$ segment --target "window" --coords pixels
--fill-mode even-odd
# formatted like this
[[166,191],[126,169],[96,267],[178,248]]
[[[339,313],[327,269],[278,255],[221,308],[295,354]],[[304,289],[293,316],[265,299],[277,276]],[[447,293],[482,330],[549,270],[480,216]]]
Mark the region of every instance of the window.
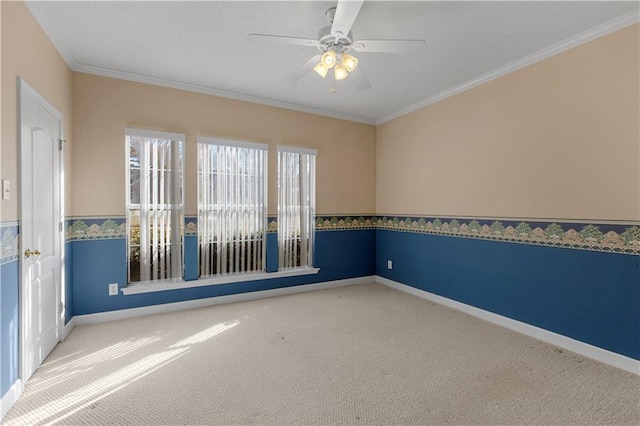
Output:
[[278,152],[278,249],[279,269],[306,268],[313,266],[313,256],[315,221],[315,161],[317,152],[315,150],[285,147],[279,147]]
[[183,151],[184,135],[133,129],[126,129],[126,145],[128,149],[128,170],[129,184],[127,208],[129,282],[181,279],[183,270],[182,251],[183,197],[182,192],[183,168]]
[[266,159],[267,145],[244,142],[234,142],[200,137],[198,141],[198,217],[199,239],[199,269],[201,277],[222,274],[265,270],[265,248],[264,239],[266,227]]

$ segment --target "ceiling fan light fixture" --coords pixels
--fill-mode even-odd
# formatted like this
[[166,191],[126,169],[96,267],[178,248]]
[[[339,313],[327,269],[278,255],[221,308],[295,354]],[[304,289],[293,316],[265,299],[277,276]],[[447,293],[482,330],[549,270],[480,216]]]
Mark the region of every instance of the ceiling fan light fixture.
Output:
[[335,80],[341,80],[347,77],[348,76],[348,72],[346,67],[345,66],[342,62],[340,62],[335,65],[334,70],[334,74]]
[[337,59],[336,51],[332,50],[328,50],[322,55],[321,59],[321,63],[328,69],[332,68],[336,63]]
[[355,57],[349,54],[345,53],[343,53],[341,59],[341,61],[344,66],[347,70],[349,72],[351,72],[355,70],[358,64],[358,59]]
[[314,68],[314,71],[318,73],[322,78],[325,78],[329,70],[329,68],[324,65],[323,62],[319,62]]

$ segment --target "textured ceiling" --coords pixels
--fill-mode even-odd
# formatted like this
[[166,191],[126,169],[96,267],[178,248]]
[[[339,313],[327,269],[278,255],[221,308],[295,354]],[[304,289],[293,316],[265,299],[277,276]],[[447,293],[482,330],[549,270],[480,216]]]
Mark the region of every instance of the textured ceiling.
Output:
[[425,39],[425,46],[409,54],[358,53],[359,65],[374,86],[369,90],[358,93],[347,79],[337,83],[337,93],[331,95],[329,78],[324,80],[311,71],[293,86],[282,84],[283,79],[319,51],[313,47],[270,45],[246,39],[249,33],[285,35],[315,39],[319,29],[329,24],[323,14],[337,2],[294,1],[284,2],[263,1],[157,2],[69,2],[28,2],[28,7],[70,65],[73,70],[180,87],[367,122],[379,122],[410,107],[499,68],[621,17],[634,20],[638,12],[638,2],[443,2],[365,1],[352,29],[355,39]]

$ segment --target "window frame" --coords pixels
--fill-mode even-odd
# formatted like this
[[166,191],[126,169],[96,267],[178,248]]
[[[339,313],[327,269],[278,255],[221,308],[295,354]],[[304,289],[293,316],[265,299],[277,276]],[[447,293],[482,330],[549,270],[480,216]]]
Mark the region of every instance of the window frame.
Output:
[[[180,282],[184,281],[185,267],[185,237],[184,233],[185,221],[185,184],[186,137],[184,134],[169,132],[149,130],[137,128],[125,128],[125,159],[126,171],[125,175],[126,211],[125,223],[126,229],[126,243],[127,287],[143,286],[150,284],[154,286]],[[131,167],[130,163],[131,155],[128,140],[129,136],[159,139],[170,140],[181,144],[182,156],[179,172],[180,172],[180,189],[178,210],[179,236],[171,243],[179,242],[180,246],[180,277],[166,279],[131,281],[131,267],[130,263],[131,247],[131,214],[132,206],[138,206],[138,211],[140,211],[140,203],[136,204],[131,203]],[[176,206],[173,202],[172,206]]]
[[[317,149],[287,146],[278,146],[278,166],[277,187],[278,199],[277,203],[278,215],[278,236],[277,240],[278,256],[278,271],[282,272],[300,270],[311,270],[315,269],[315,235],[317,231],[315,226],[316,204],[316,190],[317,176],[316,172],[317,166]],[[313,156],[313,162],[312,174],[310,182],[309,197],[311,204],[307,207],[309,211],[308,223],[310,230],[308,238],[308,243],[309,247],[307,255],[308,261],[306,265],[302,265],[287,267],[282,266],[284,261],[281,257],[283,250],[282,246],[281,231],[283,225],[281,222],[281,170],[280,157],[281,153],[295,154]],[[301,209],[306,208],[301,205]]]
[[200,229],[198,235],[197,248],[198,258],[198,280],[215,280],[216,278],[239,275],[258,274],[266,272],[267,264],[267,242],[268,220],[268,163],[269,145],[267,144],[240,140],[236,140],[202,136],[197,136],[197,142],[198,156],[197,160],[196,175],[197,184],[196,193],[196,198],[198,221],[198,227],[200,228],[200,208],[201,204],[200,199],[201,188],[200,179],[200,144],[260,150],[263,151],[263,173],[262,180],[263,210],[261,214],[262,245],[261,252],[261,269],[257,270],[231,272],[203,275],[200,269],[201,249]]

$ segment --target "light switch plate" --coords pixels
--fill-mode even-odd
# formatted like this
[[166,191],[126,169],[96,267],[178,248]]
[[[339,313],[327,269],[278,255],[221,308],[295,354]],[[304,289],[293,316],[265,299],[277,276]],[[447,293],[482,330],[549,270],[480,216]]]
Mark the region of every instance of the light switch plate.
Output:
[[3,179],[2,182],[2,199],[5,200],[9,200],[10,198],[10,191],[11,193],[10,186],[10,181],[5,179]]

